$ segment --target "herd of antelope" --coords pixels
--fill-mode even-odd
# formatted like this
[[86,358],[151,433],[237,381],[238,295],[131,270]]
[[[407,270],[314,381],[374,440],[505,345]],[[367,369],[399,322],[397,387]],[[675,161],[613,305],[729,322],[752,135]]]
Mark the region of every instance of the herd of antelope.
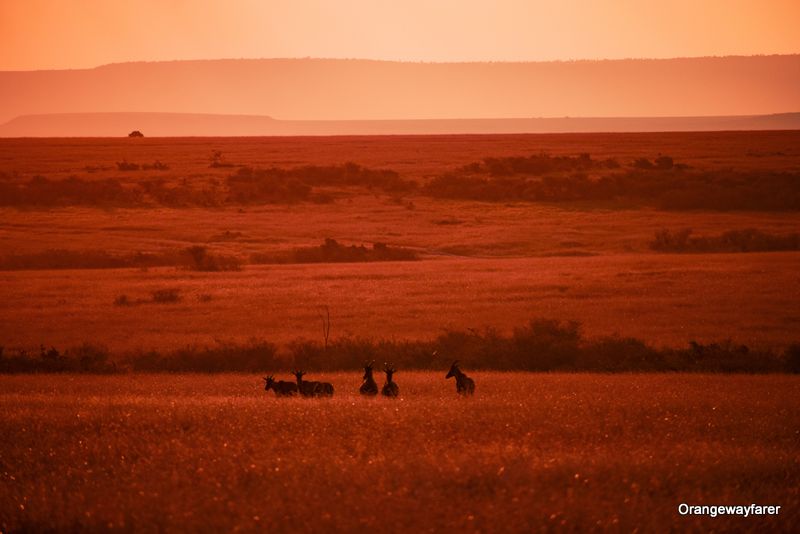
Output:
[[[297,370],[293,372],[296,382],[286,381],[276,381],[272,375],[265,377],[265,391],[273,390],[277,397],[292,397],[298,394],[304,397],[332,397],[334,393],[333,385],[327,382],[309,381],[303,379],[305,372]],[[475,382],[459,369],[459,361],[454,361],[445,378],[455,378],[456,384],[456,392],[463,396],[470,396],[474,394]],[[364,364],[363,382],[359,389],[361,396],[371,397],[377,396],[379,391],[378,385],[373,376],[373,361]],[[399,387],[393,378],[396,369],[390,364],[386,363],[383,370],[386,375],[386,382],[380,390],[381,395],[390,398],[395,398],[399,396]]]

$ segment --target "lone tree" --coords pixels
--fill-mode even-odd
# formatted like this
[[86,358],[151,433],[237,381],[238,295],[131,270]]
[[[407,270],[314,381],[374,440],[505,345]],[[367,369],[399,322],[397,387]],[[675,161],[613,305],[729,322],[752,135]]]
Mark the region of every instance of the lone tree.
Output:
[[138,130],[134,130],[128,134],[128,137],[144,137],[144,135]]

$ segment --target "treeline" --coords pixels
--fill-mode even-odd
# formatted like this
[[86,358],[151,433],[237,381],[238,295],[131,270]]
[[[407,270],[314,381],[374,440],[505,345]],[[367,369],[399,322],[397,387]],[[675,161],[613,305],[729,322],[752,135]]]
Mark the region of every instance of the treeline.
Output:
[[452,172],[435,177],[426,184],[422,192],[431,197],[496,202],[528,201],[533,202],[593,202],[635,204],[670,210],[747,210],[776,211],[800,209],[800,172],[775,172],[722,170],[694,171],[684,164],[676,163],[668,156],[660,156],[652,160],[638,157],[625,171],[616,159],[594,160],[587,154],[574,157],[540,154],[527,157],[489,158],[459,168]]
[[470,174],[451,173],[434,177],[424,188],[424,193],[437,198],[472,200],[492,202],[594,202],[631,204],[669,210],[701,210],[728,211],[732,210],[787,211],[800,210],[800,173],[779,173],[720,171],[646,170],[633,169],[625,172],[602,175],[591,175],[584,173],[538,176],[522,175],[496,177]]
[[343,245],[334,239],[326,238],[323,244],[317,246],[296,248],[289,251],[278,253],[256,253],[251,255],[251,263],[256,264],[291,263],[344,263],[394,261],[412,261],[420,259],[417,252],[413,250],[401,247],[393,247],[383,243],[373,243],[371,248],[361,245]]
[[[215,181],[193,183],[187,179],[161,177],[122,182],[115,178],[86,180],[74,176],[63,180],[51,180],[42,176],[36,176],[27,181],[16,180],[0,172],[0,206],[35,207],[91,206],[116,207],[146,207],[154,205],[172,207],[218,207],[228,205],[243,205],[304,202],[329,202],[333,199],[326,193],[317,189],[321,187],[360,187],[395,194],[413,190],[417,186],[416,182],[402,179],[397,172],[387,169],[372,169],[350,162],[341,165],[256,169],[249,167],[241,167],[222,182]],[[139,170],[139,165],[120,161],[120,170]],[[169,168],[160,162],[156,162],[160,169]]]
[[78,250],[54,249],[38,252],[9,254],[0,256],[0,270],[98,269],[143,268],[170,266],[194,271],[211,272],[240,270],[244,264],[345,263],[392,261],[412,261],[420,259],[416,251],[383,243],[373,243],[371,247],[363,245],[344,245],[333,239],[327,238],[320,246],[298,247],[287,251],[256,253],[251,254],[247,260],[234,255],[213,252],[203,245],[195,245],[187,248],[147,253],[138,252],[128,253],[112,253],[102,250]]
[[654,250],[665,252],[698,253],[716,252],[720,253],[741,252],[795,251],[800,250],[800,234],[796,233],[778,235],[766,233],[756,229],[747,229],[726,231],[720,235],[704,236],[693,236],[690,228],[677,230],[661,229],[656,232],[654,240],[650,243],[650,247]]
[[571,171],[584,171],[602,169],[616,169],[620,167],[619,162],[613,158],[599,160],[593,159],[590,154],[584,153],[577,156],[553,156],[546,153],[541,153],[528,156],[496,157],[488,157],[479,162],[474,162],[457,169],[455,173],[478,174],[486,174],[497,177],[521,174],[540,176],[547,174],[560,173]]
[[143,268],[171,266],[191,270],[206,271],[235,270],[241,267],[241,261],[235,257],[209,253],[204,246],[196,246],[183,249],[178,249],[149,253],[138,252],[126,253],[113,253],[102,250],[82,250],[52,249],[38,252],[9,254],[0,256],[0,270],[39,270],[62,269],[98,269]]
[[243,167],[227,179],[229,202],[242,204],[284,202],[288,199],[292,201],[311,200],[314,187],[361,187],[393,193],[409,192],[417,186],[416,182],[403,179],[397,172],[389,169],[372,169],[350,162],[341,165],[327,166],[303,166],[292,168],[271,167],[264,169],[255,169],[251,167]]
[[471,369],[512,371],[661,372],[760,373],[800,373],[800,344],[793,344],[784,351],[756,350],[728,341],[722,343],[702,344],[693,341],[684,349],[655,348],[638,339],[618,337],[587,339],[581,335],[579,323],[538,319],[516,329],[508,336],[491,329],[460,331],[448,331],[429,341],[405,340],[376,340],[345,338],[331,341],[327,346],[309,340],[298,340],[281,349],[267,341],[254,341],[244,345],[222,344],[212,347],[188,347],[168,352],[142,351],[114,356],[106,349],[85,345],[61,352],[53,348],[30,352],[0,350],[0,373],[72,372],[103,373],[134,372],[281,372],[296,368],[314,371],[360,370],[365,361],[391,361],[400,369],[439,370],[447,368],[455,358]]
[[84,180],[76,177],[55,181],[39,176],[20,183],[0,174],[0,206],[28,206],[51,207],[76,205],[93,206],[144,207],[155,205],[174,207],[215,207],[219,206],[334,201],[328,187],[359,187],[394,195],[413,193],[439,198],[497,202],[579,202],[646,206],[669,210],[744,210],[777,211],[800,210],[800,172],[778,172],[715,170],[694,170],[666,155],[651,159],[638,158],[625,167],[614,159],[593,159],[588,153],[577,156],[538,155],[484,159],[432,178],[423,185],[403,178],[394,170],[369,168],[350,162],[341,165],[256,168],[240,167],[223,182],[216,181],[192,183],[186,179],[158,177],[123,184],[116,179]]

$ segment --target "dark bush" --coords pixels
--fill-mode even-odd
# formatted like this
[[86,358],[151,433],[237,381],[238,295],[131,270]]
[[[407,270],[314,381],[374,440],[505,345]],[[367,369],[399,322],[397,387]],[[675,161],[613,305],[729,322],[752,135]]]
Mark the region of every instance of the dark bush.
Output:
[[407,249],[392,247],[382,243],[374,243],[371,249],[362,245],[358,246],[353,245],[349,246],[342,245],[335,240],[327,237],[325,242],[317,247],[299,248],[294,250],[292,254],[293,263],[319,263],[352,262],[393,261],[409,261],[418,259],[416,253]]
[[175,303],[181,301],[180,290],[177,288],[167,288],[156,290],[151,292],[152,298],[152,302],[157,303]]
[[138,252],[122,255],[112,254],[106,251],[98,250],[73,250],[53,249],[40,252],[0,256],[0,270],[68,269],[104,269],[127,268],[140,268],[164,266],[177,266],[186,263],[181,251],[167,251],[160,253],[147,253]]
[[159,160],[155,160],[152,164],[143,164],[142,167],[143,170],[169,170],[169,166],[163,163]]
[[787,348],[785,354],[787,369],[789,372],[797,374],[800,373],[800,343],[794,343]]
[[113,373],[119,370],[115,362],[111,359],[109,351],[105,348],[86,344],[66,350],[62,353],[53,347],[46,349],[41,345],[37,355],[24,349],[18,349],[13,356],[8,350],[0,350],[0,373],[60,373],[64,372],[77,373]]
[[123,171],[137,171],[141,168],[139,164],[127,162],[127,160],[125,160],[116,163],[118,170]]
[[529,201],[550,202],[621,202],[673,210],[750,210],[769,211],[800,210],[800,173],[779,173],[712,171],[690,172],[676,164],[669,166],[669,159],[660,159],[659,166],[639,162],[635,170],[598,176],[587,175],[579,169],[567,174],[515,174],[513,165],[506,163],[492,163],[494,171],[487,176],[464,170],[473,168],[468,165],[456,171],[437,176],[430,180],[423,189],[424,194],[437,198],[464,199],[493,202]]
[[637,339],[616,337],[588,340],[581,337],[578,323],[537,319],[505,336],[492,329],[445,332],[433,340],[372,340],[360,338],[343,338],[330,341],[327,347],[316,341],[297,340],[287,345],[288,356],[281,358],[273,344],[256,339],[244,344],[220,343],[212,347],[191,346],[165,353],[138,351],[114,361],[106,349],[86,345],[60,352],[53,348],[29,352],[23,349],[12,351],[0,347],[0,373],[49,372],[78,372],[103,373],[127,370],[155,372],[263,372],[301,369],[311,372],[360,369],[364,361],[391,361],[399,368],[445,371],[456,358],[469,368],[520,371],[664,372],[759,373],[800,372],[800,344],[793,344],[782,353],[766,350],[756,350],[728,341],[706,344],[693,341],[684,349],[656,349]]
[[211,254],[205,246],[196,245],[185,249],[189,259],[188,268],[193,270],[209,272],[226,271],[233,271],[241,269],[241,260],[234,256],[215,254]]
[[650,247],[655,250],[666,252],[705,253],[713,253],[787,251],[793,251],[800,250],[800,234],[773,235],[765,233],[755,229],[731,230],[717,236],[704,236],[692,237],[690,229],[671,231],[664,228],[656,232],[654,240],[650,243]]

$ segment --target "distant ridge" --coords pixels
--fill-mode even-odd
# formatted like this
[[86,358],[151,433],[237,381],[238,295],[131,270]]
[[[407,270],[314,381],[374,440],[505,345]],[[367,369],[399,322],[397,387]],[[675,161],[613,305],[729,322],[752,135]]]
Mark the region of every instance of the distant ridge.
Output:
[[0,137],[123,137],[133,130],[139,130],[149,137],[228,136],[294,136],[351,135],[533,133],[602,132],[705,131],[742,130],[800,130],[800,112],[749,116],[623,118],[531,118],[509,119],[466,119],[315,121],[284,121],[265,116],[166,113],[123,113],[86,113],[29,115],[18,117],[0,126]]
[[0,124],[22,115],[105,112],[159,112],[225,115],[268,116],[284,120],[397,120],[474,118],[511,119],[522,117],[677,117],[764,115],[798,110],[800,100],[800,55],[789,55],[547,62],[429,63],[331,59],[235,59],[111,64],[91,69],[0,72]]

